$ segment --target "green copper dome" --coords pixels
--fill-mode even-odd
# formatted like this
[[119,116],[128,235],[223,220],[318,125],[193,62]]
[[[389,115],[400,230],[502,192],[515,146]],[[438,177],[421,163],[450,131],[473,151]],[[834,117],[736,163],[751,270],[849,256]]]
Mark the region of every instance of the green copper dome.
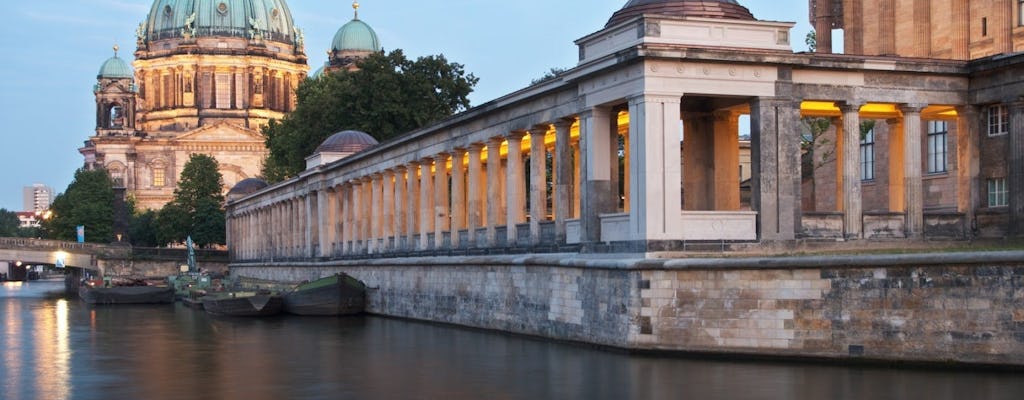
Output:
[[134,76],[133,71],[125,61],[121,59],[115,54],[115,55],[104,62],[99,71],[97,78],[100,79],[116,79],[133,78]]
[[294,44],[300,34],[296,28],[289,8],[284,0],[154,0],[151,10],[139,33],[145,35],[139,38],[148,41],[181,38],[187,34],[194,37],[237,37],[249,39],[257,34],[266,40]]
[[334,37],[332,45],[332,51],[368,51],[373,52],[380,51],[382,47],[377,35],[371,27],[357,17],[340,28]]

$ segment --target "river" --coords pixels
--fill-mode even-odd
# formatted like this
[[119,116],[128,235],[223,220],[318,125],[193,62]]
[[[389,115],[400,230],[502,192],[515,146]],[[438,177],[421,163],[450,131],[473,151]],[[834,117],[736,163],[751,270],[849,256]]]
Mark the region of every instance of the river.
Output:
[[501,334],[377,317],[329,318],[282,317],[267,319],[214,318],[179,305],[95,307],[61,294],[62,282],[7,283],[0,287],[0,399],[439,399],[906,399],[1020,399],[1024,394],[1024,376],[1014,373],[931,371],[777,363],[731,362],[627,355],[617,352]]

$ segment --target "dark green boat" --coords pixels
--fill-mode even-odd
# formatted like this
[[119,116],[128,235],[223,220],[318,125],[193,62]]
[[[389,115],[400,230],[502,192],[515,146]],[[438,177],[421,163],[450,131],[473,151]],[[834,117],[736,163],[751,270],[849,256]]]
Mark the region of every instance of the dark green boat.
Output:
[[273,316],[279,314],[282,310],[282,298],[275,294],[252,292],[226,292],[224,293],[209,294],[203,297],[202,304],[207,313],[220,316],[253,317]]
[[311,316],[334,316],[358,314],[364,312],[366,288],[364,284],[356,279],[344,273],[341,273],[300,285],[284,296],[284,310],[291,314]]

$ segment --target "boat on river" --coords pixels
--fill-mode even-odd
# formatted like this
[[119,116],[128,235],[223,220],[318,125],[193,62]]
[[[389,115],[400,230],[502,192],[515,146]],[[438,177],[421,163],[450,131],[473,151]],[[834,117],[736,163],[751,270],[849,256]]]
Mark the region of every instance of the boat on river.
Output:
[[366,288],[364,284],[356,279],[344,273],[340,273],[300,285],[284,296],[284,311],[293,314],[311,316],[334,316],[358,314],[364,312]]
[[173,288],[157,286],[123,286],[103,287],[93,286],[88,284],[79,287],[79,295],[82,300],[89,304],[105,305],[124,304],[166,304],[173,303],[175,292]]
[[283,300],[281,296],[274,294],[262,292],[225,292],[208,294],[202,297],[202,306],[209,314],[221,316],[254,317],[271,316],[281,313],[283,306]]

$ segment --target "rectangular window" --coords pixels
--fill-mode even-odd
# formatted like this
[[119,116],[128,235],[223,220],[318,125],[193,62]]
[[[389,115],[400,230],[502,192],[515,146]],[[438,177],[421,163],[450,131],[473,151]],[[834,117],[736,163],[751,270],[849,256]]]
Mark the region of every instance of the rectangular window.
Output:
[[165,170],[162,168],[157,168],[153,170],[153,187],[165,187]]
[[1005,178],[989,179],[988,182],[988,207],[1003,207],[1008,206],[1008,198],[1007,181]]
[[988,133],[989,136],[997,136],[1007,134],[1009,130],[1009,119],[1008,108],[1004,105],[995,105],[987,107]]
[[928,148],[927,159],[927,173],[941,173],[947,171],[947,146],[948,124],[944,121],[928,121],[928,133],[927,144]]
[[875,157],[874,144],[875,146],[874,130],[872,129],[865,134],[860,143],[861,159],[861,176],[862,180],[875,180]]

